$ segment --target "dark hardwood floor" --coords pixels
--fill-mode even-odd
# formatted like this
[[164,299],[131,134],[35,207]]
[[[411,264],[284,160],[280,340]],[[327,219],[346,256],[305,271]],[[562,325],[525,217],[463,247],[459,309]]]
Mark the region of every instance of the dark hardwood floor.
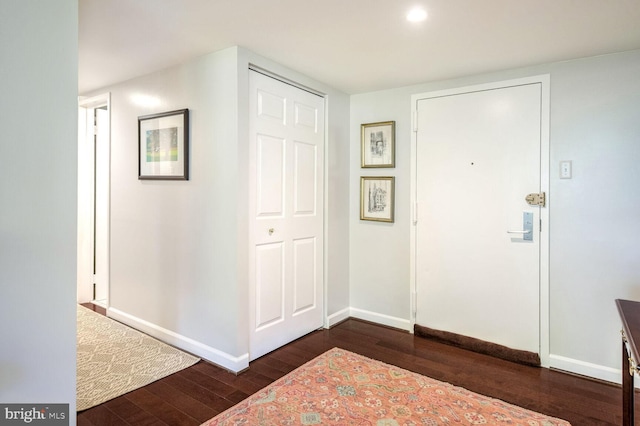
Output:
[[353,319],[350,319],[328,330],[316,331],[252,362],[249,370],[237,375],[204,361],[156,382],[78,414],[76,424],[101,426],[118,425],[198,425],[235,404],[330,348],[338,347],[403,368],[526,408],[567,420],[574,426],[599,425],[620,425],[622,421],[622,396],[621,387],[548,369],[526,366],[457,348],[397,330]]

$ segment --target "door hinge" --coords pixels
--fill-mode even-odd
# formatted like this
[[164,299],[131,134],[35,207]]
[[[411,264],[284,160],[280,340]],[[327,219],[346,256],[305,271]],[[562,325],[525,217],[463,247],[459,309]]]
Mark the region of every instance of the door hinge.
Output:
[[546,194],[543,192],[539,193],[533,193],[529,194],[525,197],[525,201],[530,205],[535,206],[539,206],[544,207],[546,203]]

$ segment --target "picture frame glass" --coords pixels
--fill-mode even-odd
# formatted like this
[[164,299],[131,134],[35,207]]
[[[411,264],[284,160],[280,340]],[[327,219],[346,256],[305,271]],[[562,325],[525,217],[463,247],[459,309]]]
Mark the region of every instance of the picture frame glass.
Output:
[[392,177],[361,177],[361,220],[367,220],[387,222],[394,222],[394,193],[395,179]]
[[372,167],[395,167],[395,122],[392,121],[388,122],[362,124],[361,146],[362,152],[362,160],[361,165],[363,168]]
[[188,179],[187,172],[187,143],[188,133],[185,128],[188,124],[186,109],[172,113],[165,113],[154,116],[139,117],[139,179]]

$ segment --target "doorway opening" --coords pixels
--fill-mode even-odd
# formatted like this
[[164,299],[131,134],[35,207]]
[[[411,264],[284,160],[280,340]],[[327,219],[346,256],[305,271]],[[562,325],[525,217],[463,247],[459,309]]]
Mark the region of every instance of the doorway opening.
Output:
[[79,101],[78,121],[79,128],[78,139],[78,248],[77,303],[93,302],[106,308],[108,304],[109,276],[109,204],[110,182],[110,94],[105,94]]

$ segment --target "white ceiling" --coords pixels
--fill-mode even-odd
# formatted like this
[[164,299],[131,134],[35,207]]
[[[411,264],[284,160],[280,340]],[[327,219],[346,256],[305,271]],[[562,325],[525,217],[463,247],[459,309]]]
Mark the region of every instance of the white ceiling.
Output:
[[[640,49],[640,0],[79,0],[79,92],[83,93],[178,64],[197,56],[238,45],[350,94],[366,92],[511,68],[635,49]],[[422,5],[430,15],[422,24],[411,24],[405,20],[406,13],[414,5]]]

